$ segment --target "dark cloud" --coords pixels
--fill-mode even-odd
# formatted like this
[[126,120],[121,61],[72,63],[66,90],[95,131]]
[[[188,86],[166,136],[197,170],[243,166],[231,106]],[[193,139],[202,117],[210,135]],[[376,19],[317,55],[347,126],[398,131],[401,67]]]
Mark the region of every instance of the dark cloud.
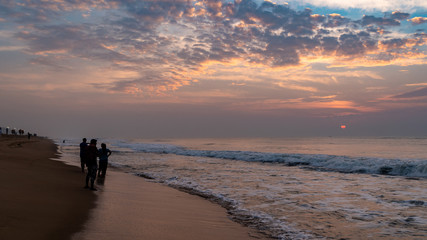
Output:
[[408,92],[394,96],[392,97],[394,98],[405,99],[410,98],[427,97],[427,87],[423,87],[425,88],[421,88],[414,91]]
[[153,31],[153,25],[151,24],[147,21],[140,21],[137,19],[129,17],[123,17],[117,20],[110,20],[110,24],[111,24],[118,27],[115,31],[119,31],[120,34],[126,36],[130,39],[134,39],[139,37],[144,33]]
[[113,61],[125,61],[129,60],[129,57],[106,48],[101,41],[92,34],[91,30],[83,26],[73,26],[61,25],[59,26],[44,26],[36,29],[30,33],[25,31],[19,32],[15,35],[19,39],[28,41],[29,45],[28,51],[33,53],[40,54],[40,53],[53,54],[57,53],[62,54],[66,53],[71,54],[71,56],[94,60]]
[[289,8],[289,6],[273,4],[269,2],[264,2],[259,6],[253,1],[249,0],[245,0],[235,6],[238,10],[234,18],[242,20],[249,24],[255,23],[254,20],[259,20],[263,26],[266,26],[268,31],[273,31],[279,29],[283,29],[285,32],[297,35],[310,35],[314,33],[313,30],[317,22],[312,17],[312,12],[309,8],[302,11],[296,11]]
[[61,65],[60,62],[62,62],[62,59],[57,57],[51,57],[53,56],[48,57],[44,56],[38,56],[36,57],[31,59],[30,63],[35,64],[44,65],[55,69],[56,70],[70,70],[70,68],[65,65]]
[[360,37],[354,34],[342,34],[339,39],[340,45],[337,50],[337,53],[340,55],[351,56],[355,56],[360,55],[365,53],[366,49]]
[[379,17],[372,16],[368,16],[364,15],[361,21],[361,24],[365,26],[369,25],[386,26],[398,26],[400,25],[400,21],[399,20],[395,18]]
[[104,85],[95,84],[95,86],[103,88],[109,91],[130,93],[132,94],[149,95],[159,93],[166,91],[172,91],[179,87],[188,84],[182,81],[182,76],[173,71],[165,73],[153,72],[147,72],[143,74],[145,76],[135,79],[121,80],[113,82],[112,84]]
[[323,37],[321,40],[321,46],[323,51],[327,53],[334,52],[339,47],[339,43],[337,38],[335,37]]
[[28,1],[22,0],[0,0],[0,16],[8,17],[19,23],[26,24],[30,24],[48,22],[61,16],[64,12],[79,11],[87,11],[90,9],[108,9],[112,8],[116,5],[116,1],[92,0],[83,0],[79,1],[73,0],[53,1],[35,0]]
[[351,20],[340,15],[336,14],[330,14],[332,15],[327,15],[327,16],[322,23],[323,26],[329,28],[333,28],[343,26],[345,26],[352,22],[351,21]]
[[287,38],[280,36],[272,36],[269,40],[265,51],[263,52],[267,59],[272,62],[273,66],[277,66],[296,65],[299,63],[299,56],[296,50],[300,47],[301,44],[296,37],[287,37]]
[[187,48],[180,50],[177,54],[177,56],[185,60],[187,64],[192,65],[197,65],[197,63],[202,62],[203,62],[209,59],[210,52],[202,48],[196,47],[187,47]]
[[398,49],[404,47],[407,41],[404,39],[398,39],[394,38],[396,39],[385,40],[381,42],[383,46],[387,47],[385,48],[388,49]]
[[130,1],[123,3],[126,7],[127,12],[140,21],[150,25],[158,23],[169,20],[175,20],[179,18],[185,11],[188,5],[182,2],[176,1]]
[[405,13],[397,11],[396,11],[389,14],[384,15],[392,19],[403,20],[407,19],[407,17],[408,19],[410,15],[409,13]]

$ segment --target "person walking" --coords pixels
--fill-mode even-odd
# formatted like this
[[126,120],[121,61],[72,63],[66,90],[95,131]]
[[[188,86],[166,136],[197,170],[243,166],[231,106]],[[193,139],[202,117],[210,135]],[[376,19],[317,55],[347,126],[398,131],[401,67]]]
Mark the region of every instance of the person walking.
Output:
[[99,150],[99,162],[98,177],[105,177],[107,168],[108,166],[108,158],[111,154],[112,152],[107,148],[105,143],[103,143],[102,142],[101,147]]
[[80,155],[81,169],[83,173],[86,171],[84,170],[87,156],[87,147],[88,149],[87,139],[85,138],[83,138],[81,143],[80,144]]
[[97,157],[99,156],[97,146],[96,148],[97,140],[95,139],[91,139],[90,143],[87,149],[87,153],[86,164],[88,171],[86,178],[86,183],[85,188],[89,188],[89,181],[90,179],[91,183],[90,189],[94,191],[98,190],[94,187],[95,178],[96,180],[97,166]]

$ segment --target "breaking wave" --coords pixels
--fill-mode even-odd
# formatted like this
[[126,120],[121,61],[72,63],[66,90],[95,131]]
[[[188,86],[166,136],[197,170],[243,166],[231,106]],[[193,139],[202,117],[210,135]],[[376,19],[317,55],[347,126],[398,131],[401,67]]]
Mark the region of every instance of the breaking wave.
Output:
[[418,177],[427,178],[427,160],[423,159],[393,159],[366,157],[355,157],[320,154],[294,154],[272,153],[245,151],[225,151],[197,150],[187,149],[179,146],[168,144],[146,143],[135,143],[117,142],[113,145],[123,148],[139,152],[165,154],[171,154],[196,157],[202,157],[217,158],[231,160],[237,160],[251,162],[276,163],[291,166],[302,166],[313,170],[332,171],[347,173],[379,174],[410,177]]

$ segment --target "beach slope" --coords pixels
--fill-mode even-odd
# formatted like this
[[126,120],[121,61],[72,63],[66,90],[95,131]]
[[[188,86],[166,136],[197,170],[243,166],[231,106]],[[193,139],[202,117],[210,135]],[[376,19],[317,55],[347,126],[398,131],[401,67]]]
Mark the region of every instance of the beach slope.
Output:
[[98,180],[99,197],[96,208],[92,212],[90,218],[82,232],[76,233],[72,240],[89,240],[94,239],[113,240],[117,239],[128,240],[141,239],[172,240],[196,240],[200,239],[209,240],[233,240],[268,239],[268,237],[254,229],[243,226],[229,219],[226,210],[220,206],[198,196],[189,194],[161,184],[148,181],[142,178],[118,171],[109,170],[103,183]]
[[67,165],[59,161],[54,161],[49,159],[58,157],[56,145],[49,139],[34,137],[30,139],[22,136],[8,136],[2,135],[0,141],[0,239],[70,239],[72,234],[79,231],[89,216],[90,209],[95,206],[96,195],[92,192],[83,189],[84,181],[84,176],[78,167]]

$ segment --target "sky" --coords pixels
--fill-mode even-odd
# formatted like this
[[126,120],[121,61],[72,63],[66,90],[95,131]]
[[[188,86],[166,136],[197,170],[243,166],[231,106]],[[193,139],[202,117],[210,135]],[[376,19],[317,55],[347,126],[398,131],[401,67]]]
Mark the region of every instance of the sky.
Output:
[[152,138],[183,137],[275,137],[322,136],[427,136],[427,1],[417,0],[346,0],[263,1],[259,0],[207,0],[203,1],[171,0],[138,1],[134,0],[0,0],[0,127],[19,128],[45,136],[65,138],[69,137]]

